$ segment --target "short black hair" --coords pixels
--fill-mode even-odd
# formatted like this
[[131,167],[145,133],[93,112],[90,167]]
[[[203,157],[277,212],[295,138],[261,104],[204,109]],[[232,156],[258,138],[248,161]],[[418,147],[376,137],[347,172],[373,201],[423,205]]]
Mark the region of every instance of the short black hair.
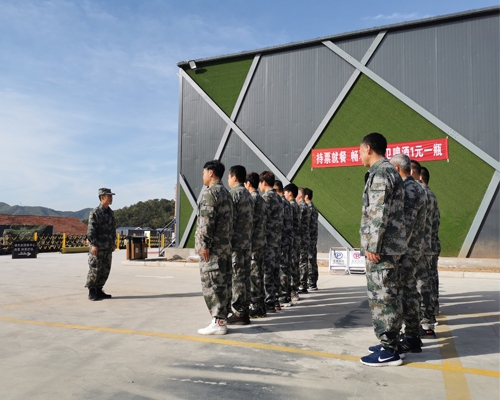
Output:
[[274,185],[275,180],[275,176],[273,172],[271,171],[263,171],[259,176],[259,182],[266,182],[269,186],[273,187]]
[[255,172],[249,172],[251,173],[247,173],[245,182],[249,182],[251,186],[255,189],[258,189],[259,181],[259,175]]
[[385,137],[381,134],[376,132],[374,132],[367,135],[362,139],[361,144],[369,145],[372,150],[378,155],[385,156],[386,151],[387,147],[387,141]]
[[276,179],[275,178],[274,187],[278,189],[276,190],[281,193],[283,192],[283,185],[281,181]]
[[218,160],[214,160],[206,162],[203,168],[209,170],[213,172],[215,176],[221,179],[223,176],[225,171],[225,167],[223,163],[222,163]]
[[291,192],[294,198],[297,196],[298,192],[298,188],[295,184],[291,183],[284,187],[284,191],[286,191]]
[[421,164],[417,161],[413,160],[411,160],[411,169],[413,169],[416,173],[420,175],[422,170]]
[[238,182],[240,183],[244,183],[246,178],[246,168],[243,166],[239,165],[235,165],[230,168],[228,173],[232,176],[235,176]]
[[426,184],[428,184],[430,179],[430,175],[429,170],[425,167],[421,167],[421,169],[420,176],[422,181]]
[[308,196],[309,200],[312,200],[313,196],[313,191],[311,189],[307,188],[305,188],[304,191],[304,197],[307,196]]

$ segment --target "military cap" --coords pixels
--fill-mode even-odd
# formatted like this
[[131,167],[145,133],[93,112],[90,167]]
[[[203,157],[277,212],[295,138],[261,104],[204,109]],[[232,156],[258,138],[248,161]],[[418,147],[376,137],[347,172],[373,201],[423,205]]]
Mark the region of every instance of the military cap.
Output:
[[113,193],[112,194],[111,189],[107,188],[101,188],[98,190],[98,194],[99,196],[106,195],[115,195],[115,193]]

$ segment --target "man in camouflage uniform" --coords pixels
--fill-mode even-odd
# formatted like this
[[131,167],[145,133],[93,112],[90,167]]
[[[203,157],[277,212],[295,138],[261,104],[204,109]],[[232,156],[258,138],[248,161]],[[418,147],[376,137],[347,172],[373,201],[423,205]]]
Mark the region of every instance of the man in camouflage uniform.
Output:
[[372,353],[360,359],[362,363],[369,366],[395,366],[403,364],[398,350],[399,332],[399,322],[402,310],[398,289],[400,285],[399,280],[399,263],[401,256],[407,251],[406,234],[404,223],[404,188],[402,179],[398,173],[385,157],[387,141],[380,133],[371,133],[363,138],[360,147],[360,157],[365,167],[369,167],[370,174],[365,185],[362,202],[362,213],[360,233],[361,237],[361,250],[366,259],[366,274],[369,304],[375,333],[382,344],[368,348]]
[[312,202],[313,195],[313,191],[309,188],[305,188],[305,200],[310,210],[309,238],[310,238],[308,257],[308,289],[314,291],[318,290],[317,285],[318,277],[319,277],[317,261],[317,251],[318,229],[318,211]]
[[246,177],[246,168],[240,165],[230,167],[228,175],[228,184],[230,188],[230,192],[233,202],[233,234],[231,243],[232,247],[232,296],[231,303],[228,311],[233,313],[227,320],[228,325],[246,325],[250,324],[249,312],[250,294],[250,279],[253,213],[254,205],[250,193],[245,189],[244,184]]
[[[433,191],[429,188],[428,184],[430,177],[429,171],[426,167],[422,167],[420,176],[424,187],[427,192],[431,206],[433,210],[431,230],[431,248],[427,255],[428,259],[430,277],[431,297],[431,301],[434,318],[430,321],[433,325],[436,323],[435,318],[439,312],[439,288],[438,265],[438,260],[441,249],[441,245],[439,237],[440,217],[440,213],[437,199]],[[426,321],[422,321],[421,335],[424,337],[436,337],[433,327],[427,327]]]
[[265,230],[267,211],[267,204],[260,195],[258,191],[259,183],[259,174],[252,172],[247,174],[245,183],[245,187],[251,195],[254,204],[253,215],[252,242],[251,258],[250,281],[250,308],[249,312],[250,318],[258,318],[265,317],[266,313],[264,298],[263,273],[263,264],[264,250],[266,243],[266,234]]
[[259,189],[263,194],[263,200],[267,203],[266,230],[266,244],[264,256],[264,287],[265,293],[266,313],[276,313],[276,289],[278,282],[275,282],[275,271],[279,267],[281,236],[283,220],[283,209],[281,203],[281,197],[275,192],[274,187],[275,176],[273,172],[269,171],[263,171],[259,176]]
[[293,225],[293,239],[291,251],[291,300],[296,303],[299,299],[299,295],[298,291],[300,284],[299,266],[300,254],[301,238],[300,209],[296,201],[296,197],[298,194],[298,189],[296,185],[292,183],[285,186],[284,191],[285,198],[287,199],[292,207],[293,213],[292,219]]
[[110,272],[112,260],[112,253],[116,247],[116,226],[114,214],[111,208],[109,207],[112,203],[114,194],[107,188],[100,188],[97,193],[101,204],[92,210],[89,215],[87,237],[90,244],[89,259],[88,263],[89,267],[86,286],[89,290],[88,300],[94,301],[112,297],[111,295],[104,293],[102,289],[106,282]]
[[405,326],[405,334],[400,343],[400,352],[421,352],[421,348],[419,336],[420,310],[420,297],[417,287],[417,277],[421,278],[426,276],[427,270],[420,260],[423,256],[424,244],[424,232],[426,220],[427,197],[425,191],[421,185],[417,183],[411,175],[411,166],[409,157],[404,154],[399,154],[391,158],[390,162],[395,168],[403,179],[405,193],[404,198],[404,216],[407,242],[408,246],[407,252],[400,259],[400,295],[403,313],[400,323],[400,330],[403,322]]
[[200,335],[222,335],[227,333],[228,287],[228,272],[231,267],[231,240],[233,232],[233,208],[231,196],[221,182],[225,169],[224,165],[217,160],[206,162],[203,171],[203,184],[207,186],[198,205],[197,222],[195,237],[195,250],[200,256],[200,272],[203,295],[212,317],[212,323],[205,328],[197,330]]
[[[431,267],[432,239],[432,233],[433,217],[435,214],[435,204],[432,200],[430,190],[420,181],[420,176],[422,167],[418,161],[411,160],[411,173],[417,183],[423,187],[426,194],[426,221],[424,231],[424,242],[423,255],[419,261],[423,265],[421,269],[425,268],[427,273],[417,277],[417,285],[420,295],[420,316],[421,320],[420,337],[423,338],[427,337],[434,338],[436,337],[434,330],[435,316],[434,304],[432,300],[433,287]],[[423,324],[425,329],[421,328]]]
[[282,182],[278,180],[275,180],[274,188],[277,194],[281,197],[283,209],[283,224],[280,249],[281,253],[278,276],[275,276],[275,280],[279,281],[280,284],[279,291],[277,287],[277,295],[280,297],[275,306],[280,309],[281,306],[288,307],[292,306],[291,297],[291,253],[293,237],[293,210],[291,205],[284,196]]
[[299,266],[299,279],[300,285],[298,291],[300,293],[308,293],[307,286],[308,288],[308,273],[309,255],[310,233],[311,213],[310,209],[305,201],[305,188],[298,188],[298,193],[296,200],[300,210],[300,231],[301,235]]

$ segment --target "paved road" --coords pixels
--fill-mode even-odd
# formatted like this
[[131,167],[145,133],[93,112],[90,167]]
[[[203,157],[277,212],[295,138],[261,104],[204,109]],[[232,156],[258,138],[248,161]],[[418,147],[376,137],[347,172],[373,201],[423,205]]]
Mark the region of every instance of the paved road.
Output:
[[243,327],[230,328],[230,333],[222,337],[205,337],[197,335],[197,329],[208,325],[210,318],[201,294],[197,264],[162,266],[123,266],[125,251],[115,252],[113,266],[106,290],[114,299],[97,302],[88,301],[84,286],[87,270],[85,254],[41,253],[37,259],[13,260],[7,255],[0,258],[0,399],[337,399],[458,399],[497,400],[500,396],[500,310],[499,299],[500,279],[441,278],[441,311],[438,340],[426,340],[423,353],[408,355],[402,367],[371,368],[360,364],[359,357],[367,354],[367,347],[377,343],[370,322],[364,276],[320,275],[319,292],[303,295],[299,305]]

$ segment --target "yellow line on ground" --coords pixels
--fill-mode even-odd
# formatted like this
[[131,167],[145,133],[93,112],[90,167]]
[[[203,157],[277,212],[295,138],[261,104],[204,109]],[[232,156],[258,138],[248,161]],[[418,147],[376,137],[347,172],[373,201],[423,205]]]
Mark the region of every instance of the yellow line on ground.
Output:
[[450,328],[444,315],[441,315],[439,319],[440,320],[436,330],[439,335],[438,342],[440,345],[439,347],[444,366],[448,367],[452,370],[443,370],[442,374],[446,393],[447,400],[470,400],[471,398],[470,391],[466,377],[464,373],[456,370],[462,368],[460,357],[457,351]]
[[[297,348],[231,340],[225,339],[221,339],[211,336],[191,336],[180,334],[175,334],[132,330],[104,327],[80,325],[61,323],[42,321],[29,320],[5,317],[0,317],[0,321],[23,324],[62,328],[69,329],[95,331],[133,335],[145,336],[179,340],[199,342],[266,350],[284,352],[309,356],[345,360],[359,362],[360,356],[355,356],[310,350]],[[478,375],[490,377],[500,378],[500,372],[480,369],[468,368],[450,363],[441,365],[439,364],[434,364],[410,362],[405,365],[417,368],[435,370],[440,370],[444,372]]]

